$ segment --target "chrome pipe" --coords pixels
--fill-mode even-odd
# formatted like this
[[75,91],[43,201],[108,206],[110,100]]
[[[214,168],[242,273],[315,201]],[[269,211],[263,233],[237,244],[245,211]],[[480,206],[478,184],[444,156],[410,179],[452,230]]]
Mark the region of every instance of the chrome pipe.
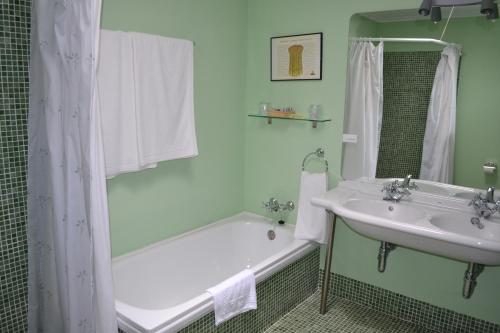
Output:
[[477,283],[476,279],[484,269],[484,265],[474,263],[470,262],[464,276],[463,295],[464,299],[469,299],[471,296]]
[[320,314],[324,315],[327,311],[327,305],[329,289],[330,280],[331,272],[330,273],[331,268],[331,264],[333,252],[333,246],[335,234],[336,220],[337,217],[336,214],[330,211],[327,211],[332,220],[331,226],[331,230],[328,241],[327,246],[327,251],[325,261],[323,276],[321,295],[320,310]]
[[387,257],[390,252],[395,248],[395,246],[389,242],[381,241],[381,244],[379,249],[378,258],[378,271],[382,274],[385,270],[387,261]]

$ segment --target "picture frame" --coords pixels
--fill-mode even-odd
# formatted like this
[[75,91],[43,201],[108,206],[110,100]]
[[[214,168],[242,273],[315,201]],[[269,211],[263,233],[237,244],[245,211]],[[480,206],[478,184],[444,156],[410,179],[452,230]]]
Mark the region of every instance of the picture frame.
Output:
[[311,80],[322,80],[322,63],[323,41],[323,32],[313,33],[284,36],[271,37],[270,44],[271,70],[270,77],[271,81],[288,81]]

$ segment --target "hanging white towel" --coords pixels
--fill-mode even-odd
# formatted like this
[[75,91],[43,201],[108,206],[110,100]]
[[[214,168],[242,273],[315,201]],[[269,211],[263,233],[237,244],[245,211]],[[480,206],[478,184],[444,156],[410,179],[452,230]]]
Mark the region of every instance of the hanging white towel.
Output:
[[215,322],[218,325],[227,320],[237,315],[257,308],[255,277],[252,271],[248,269],[246,269],[239,273],[211,288],[207,289],[207,292],[212,295],[214,304]]
[[135,96],[138,132],[138,141],[141,166],[161,161],[198,156],[195,130],[193,91],[193,45],[191,41],[138,33],[130,33],[133,43],[133,52],[135,88]]
[[98,74],[99,96],[99,110],[101,114],[106,168],[106,176],[110,178],[121,173],[135,171],[154,167],[161,161],[197,156],[198,152],[196,140],[194,117],[193,86],[193,49],[191,41],[163,37],[137,33],[130,33],[117,31],[101,30],[101,41]]
[[322,208],[313,206],[311,203],[311,198],[315,196],[319,196],[323,194],[327,191],[328,177],[327,173],[310,173],[304,170],[301,175],[299,199],[297,220],[295,230],[295,238],[299,239],[310,240],[323,244],[327,243],[327,231],[328,223],[326,211]]
[[111,178],[117,174],[139,170],[157,165],[141,165],[139,158],[138,136],[136,119],[132,40],[127,33],[117,31],[101,30],[100,52],[98,72],[98,108],[101,116],[106,172],[107,178]]

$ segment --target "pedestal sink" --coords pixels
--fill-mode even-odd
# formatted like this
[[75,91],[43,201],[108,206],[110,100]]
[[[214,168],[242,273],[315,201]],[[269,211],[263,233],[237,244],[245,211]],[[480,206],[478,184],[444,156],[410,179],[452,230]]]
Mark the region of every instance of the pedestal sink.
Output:
[[[362,235],[378,240],[403,246],[461,261],[487,265],[500,265],[500,219],[494,217],[483,222],[485,226],[482,230],[469,221],[474,215],[474,210],[468,206],[466,201],[456,200],[448,195],[439,197],[422,195],[417,191],[413,191],[411,198],[397,203],[382,200],[383,195],[380,191],[380,182],[371,184],[358,181],[343,181],[334,189],[328,192],[324,196],[313,198],[312,203],[317,206],[322,207],[343,218],[347,225]],[[439,184],[434,185],[438,188]]]
[[[384,201],[383,198],[395,199],[395,197],[382,194],[381,189],[387,180],[361,178],[355,181],[344,181],[321,197],[315,197],[310,201],[316,206],[321,207],[333,213],[333,223],[332,234],[329,240],[325,265],[325,272],[329,272],[332,255],[336,216],[341,217],[349,227],[360,234],[381,242],[378,257],[378,272],[385,272],[388,253],[394,249],[394,244],[466,262],[467,266],[462,293],[464,298],[469,298],[472,294],[478,276],[486,265],[500,265],[500,218],[492,216],[487,220],[475,216],[475,210],[467,205],[469,200],[457,196],[475,194],[476,190],[426,181],[424,186],[417,180],[420,191],[412,191],[410,197],[398,202]],[[328,275],[326,275],[322,288],[321,313],[325,313],[328,291]]]

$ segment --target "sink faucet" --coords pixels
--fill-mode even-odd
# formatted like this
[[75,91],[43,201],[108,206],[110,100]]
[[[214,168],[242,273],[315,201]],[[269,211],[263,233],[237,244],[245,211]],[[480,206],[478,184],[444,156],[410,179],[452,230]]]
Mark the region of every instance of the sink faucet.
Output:
[[410,183],[413,175],[409,174],[405,178],[403,182],[401,183],[397,180],[385,185],[382,190],[385,194],[383,200],[398,202],[406,196],[412,195],[411,194],[410,190],[414,190],[419,189],[415,183],[416,182]]
[[411,195],[411,193],[406,187],[402,187],[400,183],[396,180],[386,185],[382,188],[382,192],[386,192],[383,198],[383,200],[398,202],[405,196],[407,196]]
[[414,183],[416,182],[410,183],[413,175],[409,174],[405,177],[405,178],[402,184],[401,183],[401,187],[411,190],[418,190],[418,186]]
[[494,197],[495,188],[490,186],[487,190],[485,197],[481,193],[477,193],[471,201],[470,200],[469,206],[473,206],[478,217],[481,217],[487,219],[496,212],[500,212],[500,199],[496,201]]
[[486,196],[485,200],[486,199],[488,203],[495,203],[494,198],[495,187],[489,187],[487,190]]

